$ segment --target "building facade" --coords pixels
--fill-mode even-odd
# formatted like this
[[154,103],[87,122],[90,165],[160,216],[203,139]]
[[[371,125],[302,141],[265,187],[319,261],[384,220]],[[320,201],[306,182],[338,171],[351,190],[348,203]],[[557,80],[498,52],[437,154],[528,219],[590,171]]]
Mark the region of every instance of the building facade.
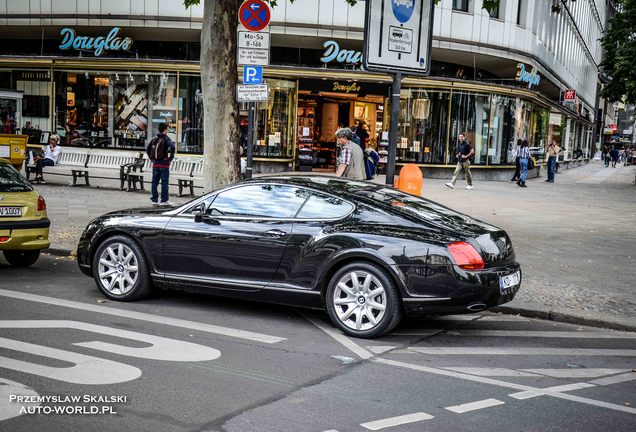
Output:
[[[598,97],[598,64],[602,61],[599,40],[606,22],[604,1],[598,0],[561,1],[554,3],[541,0],[502,0],[498,9],[489,13],[482,9],[481,0],[441,0],[434,10],[431,75],[425,79],[410,77],[403,81],[399,114],[398,163],[416,163],[423,167],[447,169],[458,134],[465,133],[476,149],[474,165],[488,169],[510,167],[516,140],[529,139],[533,156],[541,163],[544,145],[555,139],[564,149],[561,160],[590,157]],[[131,150],[144,148],[161,122],[167,122],[180,155],[201,155],[204,149],[202,95],[198,66],[203,6],[185,9],[179,0],[47,0],[1,0],[0,5],[0,124],[4,133],[16,133],[29,122],[35,131],[59,133],[65,145]],[[272,10],[270,67],[265,68],[265,78],[270,86],[270,102],[258,104],[254,155],[258,169],[264,172],[285,170],[304,165],[329,169],[335,164],[335,129],[363,122],[373,145],[377,145],[382,156],[386,154],[391,76],[362,70],[362,54],[365,1],[351,8],[342,0],[296,0],[293,4],[283,0]],[[246,141],[246,110],[241,120],[241,141]]]

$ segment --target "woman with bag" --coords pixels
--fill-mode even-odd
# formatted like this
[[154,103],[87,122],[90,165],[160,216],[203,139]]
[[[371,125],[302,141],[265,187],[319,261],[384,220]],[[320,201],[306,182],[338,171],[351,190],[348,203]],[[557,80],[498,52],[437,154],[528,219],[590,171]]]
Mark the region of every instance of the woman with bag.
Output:
[[524,139],[522,143],[521,147],[519,151],[520,175],[520,180],[516,183],[521,187],[526,187],[526,181],[528,174],[528,167],[530,156],[528,145],[529,145],[528,140]]

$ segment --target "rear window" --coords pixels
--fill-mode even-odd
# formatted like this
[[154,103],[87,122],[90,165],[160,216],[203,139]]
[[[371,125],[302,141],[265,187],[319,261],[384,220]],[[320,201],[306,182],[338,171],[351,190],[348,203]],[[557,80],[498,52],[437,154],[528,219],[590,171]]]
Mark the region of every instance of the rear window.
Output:
[[34,190],[31,186],[12,165],[4,163],[0,163],[0,192],[28,192]]

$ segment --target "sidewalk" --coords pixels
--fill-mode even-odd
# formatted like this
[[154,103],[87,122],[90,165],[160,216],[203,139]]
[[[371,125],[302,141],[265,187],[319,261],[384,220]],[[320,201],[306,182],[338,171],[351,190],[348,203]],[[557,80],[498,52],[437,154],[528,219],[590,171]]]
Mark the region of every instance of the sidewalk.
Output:
[[[474,191],[464,190],[465,182],[459,179],[455,190],[445,188],[443,179],[424,179],[423,196],[444,205],[505,229],[511,237],[524,274],[522,286],[515,300],[496,310],[576,323],[636,331],[636,187],[633,182],[636,166],[605,168],[599,161],[557,174],[556,183],[546,183],[541,178],[528,181],[528,188],[523,189],[510,182],[476,182]],[[52,222],[50,233],[52,253],[69,254],[75,249],[80,233],[91,219],[108,211],[150,205],[149,192],[124,192],[112,189],[120,185],[102,182],[91,188],[49,184],[36,186],[47,202],[49,216]],[[176,198],[171,194],[171,202],[182,203],[192,198]],[[377,177],[374,182],[384,183],[384,177]]]

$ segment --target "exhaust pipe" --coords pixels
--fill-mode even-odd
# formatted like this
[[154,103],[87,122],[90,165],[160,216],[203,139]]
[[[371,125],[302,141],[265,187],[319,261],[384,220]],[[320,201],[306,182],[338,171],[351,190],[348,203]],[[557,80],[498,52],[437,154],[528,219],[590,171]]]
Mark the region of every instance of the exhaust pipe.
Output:
[[470,311],[471,312],[477,312],[486,309],[487,306],[485,304],[481,303],[476,303],[469,305],[466,309]]

